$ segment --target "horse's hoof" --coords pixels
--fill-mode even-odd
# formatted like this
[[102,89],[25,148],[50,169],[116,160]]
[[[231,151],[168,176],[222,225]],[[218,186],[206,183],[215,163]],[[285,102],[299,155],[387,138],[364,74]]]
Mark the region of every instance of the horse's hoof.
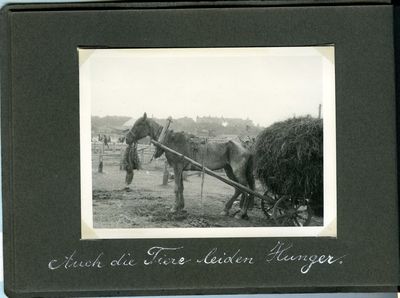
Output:
[[249,216],[247,214],[243,214],[241,212],[237,213],[234,217],[237,219],[240,219],[249,220]]
[[229,216],[229,211],[225,210],[221,212],[220,211],[220,215],[225,216]]
[[242,214],[239,212],[235,214],[234,217],[236,219],[242,219]]
[[170,211],[170,212],[175,214],[178,213],[186,213],[186,210],[183,210],[183,208],[172,207]]

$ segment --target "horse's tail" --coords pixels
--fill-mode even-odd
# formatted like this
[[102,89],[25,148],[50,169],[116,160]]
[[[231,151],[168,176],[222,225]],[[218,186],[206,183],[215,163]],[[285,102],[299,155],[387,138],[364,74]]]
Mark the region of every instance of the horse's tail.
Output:
[[[249,187],[251,190],[255,190],[255,178],[253,173],[254,169],[254,159],[253,155],[250,155],[246,165],[246,177]],[[248,208],[251,209],[254,207],[254,195],[252,194],[250,194],[248,198]]]

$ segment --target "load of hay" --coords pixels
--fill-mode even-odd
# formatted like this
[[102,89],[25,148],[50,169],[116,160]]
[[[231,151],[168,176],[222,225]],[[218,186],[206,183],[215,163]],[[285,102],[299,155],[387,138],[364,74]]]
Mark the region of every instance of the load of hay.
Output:
[[323,198],[323,120],[310,117],[301,117],[299,118],[292,118],[282,122],[278,122],[263,130],[257,137],[255,147],[255,172],[257,177],[261,182],[269,191],[278,196],[286,195],[293,200],[309,199],[311,207],[315,213],[322,216]]
[[125,181],[126,185],[130,185],[133,179],[134,174],[133,170],[141,168],[140,167],[140,162],[137,151],[137,148],[136,143],[134,146],[130,145],[126,147],[124,154],[123,162],[123,166],[126,172],[126,176]]

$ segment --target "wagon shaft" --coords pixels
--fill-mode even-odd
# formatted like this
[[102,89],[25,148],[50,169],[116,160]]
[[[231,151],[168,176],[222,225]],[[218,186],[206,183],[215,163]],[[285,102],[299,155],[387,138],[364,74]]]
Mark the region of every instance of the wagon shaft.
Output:
[[231,186],[241,191],[246,193],[251,194],[263,200],[265,200],[269,203],[273,204],[274,202],[272,199],[259,193],[254,191],[247,187],[241,184],[231,180],[225,178],[217,174],[213,171],[206,167],[203,167],[203,165],[190,158],[154,140],[150,141],[156,146],[177,156],[190,163],[196,167],[200,170],[204,170],[205,173]]

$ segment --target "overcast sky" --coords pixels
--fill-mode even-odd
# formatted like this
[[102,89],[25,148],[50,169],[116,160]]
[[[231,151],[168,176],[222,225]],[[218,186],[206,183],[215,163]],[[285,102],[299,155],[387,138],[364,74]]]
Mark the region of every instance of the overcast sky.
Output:
[[194,119],[198,116],[207,116],[248,118],[263,126],[267,126],[276,121],[290,117],[310,114],[314,116],[318,116],[318,106],[322,103],[323,87],[323,55],[314,48],[295,48],[190,49],[128,50],[94,50],[79,54],[87,56],[84,63],[90,63],[90,71],[83,74],[89,77],[84,80],[84,84],[91,84],[91,110],[93,115],[101,116],[112,115],[130,116],[138,119],[145,111],[150,116],[165,118],[169,116],[175,118],[187,116]]

